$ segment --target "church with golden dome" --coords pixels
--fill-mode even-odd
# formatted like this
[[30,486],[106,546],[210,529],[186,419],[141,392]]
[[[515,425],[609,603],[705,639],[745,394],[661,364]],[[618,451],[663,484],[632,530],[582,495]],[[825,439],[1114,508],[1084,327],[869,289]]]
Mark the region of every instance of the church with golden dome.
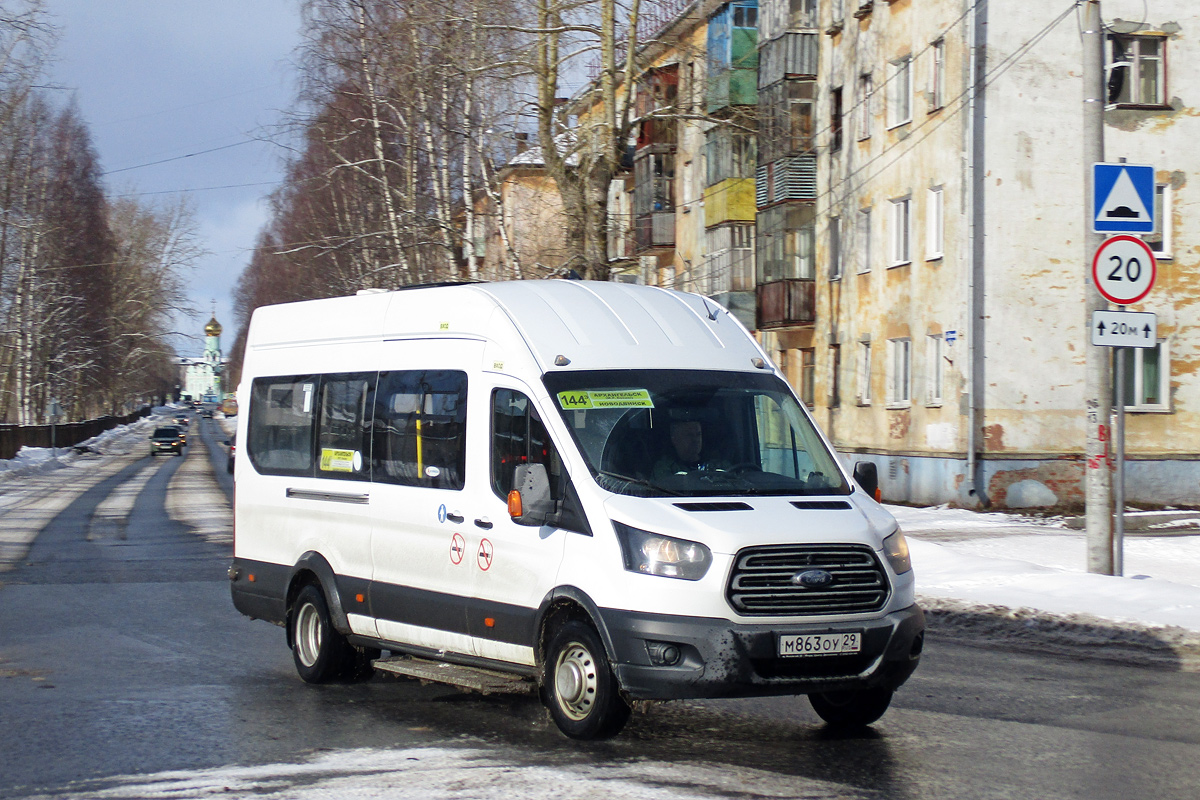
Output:
[[222,380],[227,360],[222,354],[220,346],[221,326],[214,314],[204,328],[205,338],[205,347],[203,356],[197,359],[184,357],[178,359],[180,374],[180,394],[189,399],[210,402],[218,402],[224,398]]

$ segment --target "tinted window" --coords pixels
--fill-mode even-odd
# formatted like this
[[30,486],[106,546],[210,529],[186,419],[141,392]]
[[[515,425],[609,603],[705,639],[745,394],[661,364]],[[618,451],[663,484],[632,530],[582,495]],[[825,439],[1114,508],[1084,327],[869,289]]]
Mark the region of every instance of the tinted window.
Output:
[[311,376],[303,376],[259,378],[253,380],[247,449],[251,462],[258,472],[265,474],[306,475],[312,472],[313,426],[318,378]]
[[318,476],[365,481],[370,475],[370,400],[374,388],[375,374],[364,374],[323,376],[321,384],[320,422],[318,429]]
[[561,461],[537,412],[524,394],[515,390],[499,389],[493,393],[492,414],[492,487],[499,497],[506,498],[512,487],[514,469],[518,464],[539,463],[546,465],[554,499],[559,499],[558,489],[563,472]]
[[400,371],[380,373],[376,398],[372,457],[374,481],[457,490],[463,487],[465,471],[465,444],[467,375],[461,371],[432,370],[428,371]]

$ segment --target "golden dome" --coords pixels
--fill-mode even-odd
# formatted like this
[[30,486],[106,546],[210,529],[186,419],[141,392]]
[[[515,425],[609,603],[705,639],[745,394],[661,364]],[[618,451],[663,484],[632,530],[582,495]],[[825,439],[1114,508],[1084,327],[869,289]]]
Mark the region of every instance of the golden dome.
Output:
[[222,331],[222,327],[221,326],[214,316],[213,316],[204,328],[206,336],[216,337],[221,335]]

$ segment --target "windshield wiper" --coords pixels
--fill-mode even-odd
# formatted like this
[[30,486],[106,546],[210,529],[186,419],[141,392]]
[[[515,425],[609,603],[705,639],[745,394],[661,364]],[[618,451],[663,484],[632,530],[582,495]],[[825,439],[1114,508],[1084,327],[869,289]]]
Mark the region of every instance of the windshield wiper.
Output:
[[601,469],[596,471],[600,475],[647,488],[661,493],[665,495],[680,497],[685,496],[685,493],[669,490],[651,481],[633,476],[629,476]]

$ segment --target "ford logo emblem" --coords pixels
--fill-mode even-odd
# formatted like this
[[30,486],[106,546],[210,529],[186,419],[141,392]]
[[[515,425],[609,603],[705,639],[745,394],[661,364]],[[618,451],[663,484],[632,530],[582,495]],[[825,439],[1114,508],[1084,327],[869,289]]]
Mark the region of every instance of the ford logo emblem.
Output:
[[791,581],[795,585],[806,588],[822,588],[833,584],[834,577],[830,572],[820,569],[811,569],[796,574],[792,576]]

